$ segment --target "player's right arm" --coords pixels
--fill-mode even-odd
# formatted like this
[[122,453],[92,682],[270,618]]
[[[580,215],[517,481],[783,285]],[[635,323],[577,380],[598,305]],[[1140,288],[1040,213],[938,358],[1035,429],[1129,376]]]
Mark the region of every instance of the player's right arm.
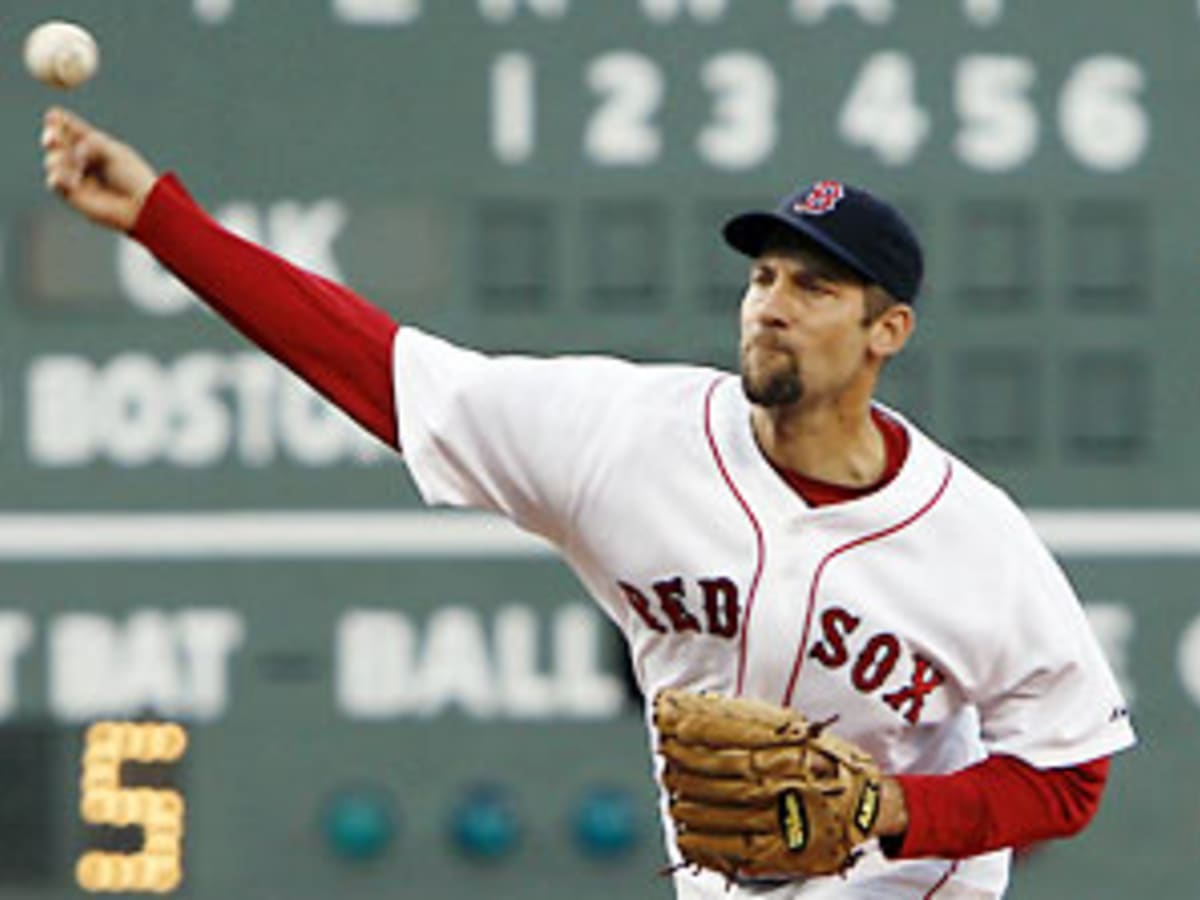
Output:
[[195,204],[174,176],[160,176],[137,151],[64,109],[52,108],[44,117],[42,140],[47,186],[59,193],[69,205],[96,224],[126,233],[140,242],[214,310],[257,345],[289,367],[373,434],[392,446],[398,446],[391,354],[397,323],[350,290],[300,268],[222,228]]

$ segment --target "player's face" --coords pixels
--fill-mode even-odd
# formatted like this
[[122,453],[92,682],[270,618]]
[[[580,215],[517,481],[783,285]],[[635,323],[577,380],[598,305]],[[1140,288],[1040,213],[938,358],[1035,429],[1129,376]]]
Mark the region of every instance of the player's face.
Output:
[[865,313],[867,287],[863,282],[825,262],[821,256],[803,247],[771,245],[754,261],[741,309],[741,370],[744,393],[755,405],[773,407],[815,403],[836,398],[856,386],[870,388],[874,378],[868,367],[870,326]]

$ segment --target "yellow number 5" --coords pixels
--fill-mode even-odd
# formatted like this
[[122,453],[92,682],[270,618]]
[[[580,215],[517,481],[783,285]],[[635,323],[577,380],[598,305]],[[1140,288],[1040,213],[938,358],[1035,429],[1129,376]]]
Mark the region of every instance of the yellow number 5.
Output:
[[185,805],[183,795],[176,790],[144,787],[124,787],[121,782],[121,768],[124,763],[175,763],[184,755],[188,736],[181,726],[169,723],[96,722],[86,733],[82,764],[80,812],[85,823],[118,827],[139,826],[145,835],[142,848],[134,854],[89,850],[78,859],[75,878],[80,887],[89,892],[140,892],[167,893],[178,887],[182,879],[182,846]]

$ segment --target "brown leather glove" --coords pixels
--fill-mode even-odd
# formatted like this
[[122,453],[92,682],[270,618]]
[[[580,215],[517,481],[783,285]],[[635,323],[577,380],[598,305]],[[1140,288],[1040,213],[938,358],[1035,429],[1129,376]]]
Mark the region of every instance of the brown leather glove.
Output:
[[798,712],[760,701],[666,689],[656,697],[653,710],[659,750],[666,762],[663,780],[670,797],[669,810],[676,826],[678,847],[686,862],[720,872],[729,878],[750,877],[798,878],[842,872],[850,867],[860,854],[855,848],[872,836],[880,805],[880,772],[869,755],[858,747],[825,731],[824,725],[810,723]]

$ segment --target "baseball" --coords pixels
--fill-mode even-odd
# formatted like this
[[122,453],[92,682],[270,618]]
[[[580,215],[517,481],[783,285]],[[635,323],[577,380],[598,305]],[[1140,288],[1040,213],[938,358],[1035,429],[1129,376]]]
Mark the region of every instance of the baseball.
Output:
[[78,25],[62,21],[49,21],[37,27],[30,32],[24,44],[24,58],[26,66],[33,77],[45,84],[60,89],[71,89],[83,84],[95,74],[99,63],[99,51],[97,43],[89,32]]

